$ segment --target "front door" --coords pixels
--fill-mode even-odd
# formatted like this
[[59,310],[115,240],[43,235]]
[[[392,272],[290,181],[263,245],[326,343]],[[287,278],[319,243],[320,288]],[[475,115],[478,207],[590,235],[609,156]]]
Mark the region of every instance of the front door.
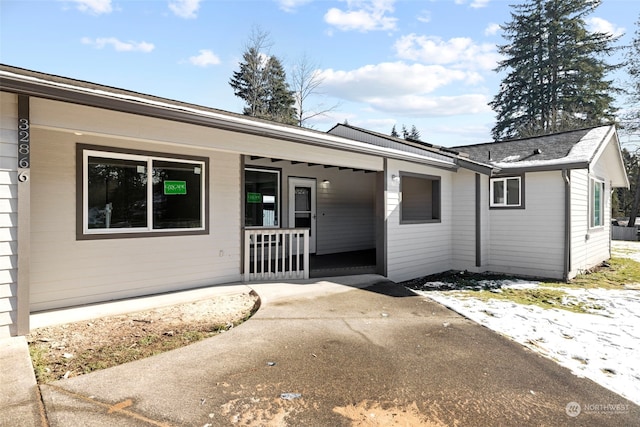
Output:
[[296,228],[309,228],[309,249],[310,253],[316,253],[316,180],[303,178],[289,178],[289,227]]

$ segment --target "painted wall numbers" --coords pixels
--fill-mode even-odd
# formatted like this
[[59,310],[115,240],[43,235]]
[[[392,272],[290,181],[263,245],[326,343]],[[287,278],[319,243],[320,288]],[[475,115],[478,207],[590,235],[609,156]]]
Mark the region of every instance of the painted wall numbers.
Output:
[[19,95],[18,100],[18,168],[25,169],[30,168],[30,138],[31,134],[29,108],[29,97],[24,95]]

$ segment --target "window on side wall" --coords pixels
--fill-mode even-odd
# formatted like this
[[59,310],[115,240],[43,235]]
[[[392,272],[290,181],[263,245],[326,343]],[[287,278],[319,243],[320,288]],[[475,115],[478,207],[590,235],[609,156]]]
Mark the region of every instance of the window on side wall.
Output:
[[522,177],[505,177],[503,178],[490,178],[490,207],[523,207],[522,198]]
[[400,213],[400,221],[402,224],[423,223],[432,223],[441,222],[441,181],[440,177],[406,173],[400,172],[400,190],[401,194]]
[[172,157],[168,155],[142,152],[104,151],[93,148],[79,147],[79,162],[82,166],[81,177],[81,199],[82,227],[81,238],[120,237],[134,237],[138,232],[142,236],[174,234],[203,234],[207,232],[206,209],[207,203],[205,174],[208,168],[208,160],[204,158],[194,158]]
[[245,188],[244,192],[245,214],[245,227],[255,227],[276,228],[280,226],[280,170],[275,170],[252,168],[245,168]]
[[600,227],[604,225],[604,182],[596,179],[591,179],[590,192],[590,227]]

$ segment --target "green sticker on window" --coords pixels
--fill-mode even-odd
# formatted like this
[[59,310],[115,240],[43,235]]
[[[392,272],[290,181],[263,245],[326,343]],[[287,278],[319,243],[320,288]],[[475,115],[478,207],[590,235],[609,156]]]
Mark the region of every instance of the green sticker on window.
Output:
[[261,203],[262,201],[262,197],[261,193],[259,193],[247,192],[247,203]]
[[164,181],[164,195],[186,195],[187,193],[186,185],[186,181]]

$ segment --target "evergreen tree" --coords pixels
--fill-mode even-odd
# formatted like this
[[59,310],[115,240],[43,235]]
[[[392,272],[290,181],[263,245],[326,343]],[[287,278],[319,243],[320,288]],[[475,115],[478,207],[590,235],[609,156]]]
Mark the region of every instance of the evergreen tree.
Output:
[[628,46],[625,54],[626,58],[626,70],[629,76],[627,95],[630,107],[628,111],[622,119],[622,124],[625,130],[631,133],[635,133],[640,134],[640,15],[636,23],[636,28],[632,44]]
[[401,131],[402,135],[402,138],[407,139],[409,133],[405,125],[403,123]]
[[249,47],[243,54],[243,62],[240,63],[240,70],[234,72],[230,84],[234,91],[234,95],[244,100],[246,104],[242,114],[257,117],[263,116],[267,107],[264,102],[266,97],[266,85],[264,69],[264,60],[260,53],[256,47]]
[[614,120],[613,94],[619,91],[605,75],[619,66],[609,65],[599,57],[612,54],[614,50],[613,44],[617,38],[609,34],[587,31],[584,17],[590,13],[600,4],[600,0],[534,0],[513,7],[512,20],[503,27],[508,44],[499,46],[499,52],[507,58],[501,62],[495,71],[508,71],[494,100],[489,104],[497,114],[497,122],[492,131],[495,140],[538,135],[602,124]]
[[268,40],[268,33],[254,28],[250,40],[249,44],[245,50],[239,71],[235,71],[229,83],[234,90],[234,94],[244,100],[246,104],[243,110],[243,114],[289,124],[295,123],[295,100],[286,80],[286,75],[281,63],[277,58],[266,53],[270,44]]
[[412,125],[411,130],[405,138],[407,140],[419,142],[420,140],[420,133],[417,129],[415,125]]
[[296,118],[295,101],[293,94],[286,80],[286,75],[283,67],[279,59],[273,56],[268,60],[264,70],[266,87],[265,90],[266,110],[263,116],[264,118],[287,124],[297,124]]
[[394,124],[391,131],[390,136],[397,138],[399,137],[399,135],[396,129],[395,124]]

